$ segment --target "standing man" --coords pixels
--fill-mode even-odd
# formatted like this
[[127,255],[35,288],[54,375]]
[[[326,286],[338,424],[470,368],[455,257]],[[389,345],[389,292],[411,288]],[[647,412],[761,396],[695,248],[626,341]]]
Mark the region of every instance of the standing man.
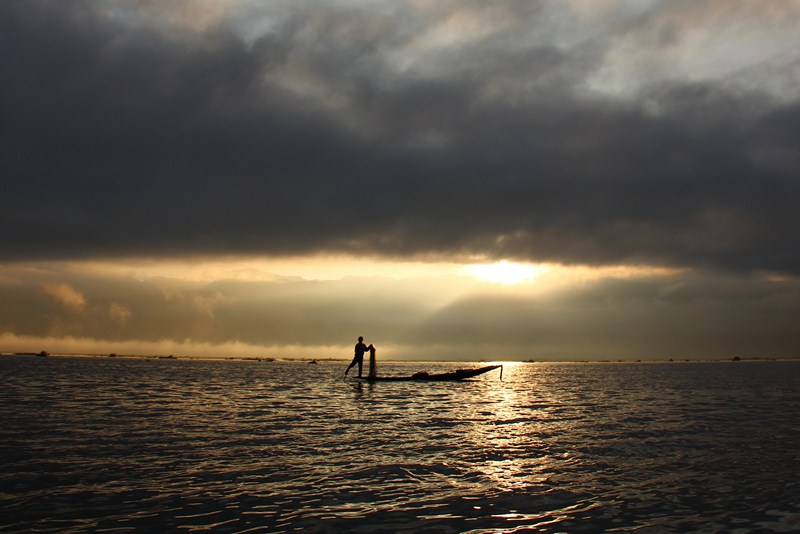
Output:
[[357,343],[354,348],[354,357],[352,361],[345,372],[345,378],[351,368],[358,364],[358,377],[361,378],[362,376],[363,361],[364,353],[368,350],[367,346],[363,342],[363,337],[360,336]]

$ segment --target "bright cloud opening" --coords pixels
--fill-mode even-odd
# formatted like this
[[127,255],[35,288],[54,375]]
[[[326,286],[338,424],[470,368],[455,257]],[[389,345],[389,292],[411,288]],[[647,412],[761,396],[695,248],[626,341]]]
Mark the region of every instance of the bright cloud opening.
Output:
[[509,285],[514,285],[535,280],[547,267],[520,263],[514,263],[504,260],[499,262],[490,264],[478,264],[465,267],[465,270],[471,275],[488,282]]

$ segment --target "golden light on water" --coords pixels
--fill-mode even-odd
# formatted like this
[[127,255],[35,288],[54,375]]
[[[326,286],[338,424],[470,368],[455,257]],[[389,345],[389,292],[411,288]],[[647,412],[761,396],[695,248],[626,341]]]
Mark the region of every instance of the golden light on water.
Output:
[[[474,387],[486,388],[482,395],[487,404],[479,406],[466,415],[467,432],[465,436],[471,447],[482,452],[482,461],[473,466],[495,487],[513,491],[539,484],[546,483],[550,473],[558,468],[557,462],[547,454],[548,444],[543,439],[535,437],[545,433],[549,417],[544,411],[540,412],[530,402],[529,392],[548,388],[547,379],[540,375],[537,368],[521,362],[486,362],[503,364],[504,377],[501,381],[498,375],[486,374],[482,380],[475,380]],[[516,386],[522,380],[526,385],[525,395],[521,395]],[[515,513],[507,518],[521,519]],[[538,449],[542,454],[535,454]]]

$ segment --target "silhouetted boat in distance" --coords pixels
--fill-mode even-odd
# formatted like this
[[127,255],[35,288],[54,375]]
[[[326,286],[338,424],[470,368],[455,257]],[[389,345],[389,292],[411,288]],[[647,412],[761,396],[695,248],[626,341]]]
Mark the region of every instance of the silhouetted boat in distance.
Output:
[[419,372],[415,373],[410,376],[386,376],[364,377],[358,379],[369,382],[392,381],[457,381],[477,376],[498,368],[500,368],[500,377],[502,380],[502,365],[498,364],[471,369],[459,369],[455,371],[442,373],[432,374],[425,372]]

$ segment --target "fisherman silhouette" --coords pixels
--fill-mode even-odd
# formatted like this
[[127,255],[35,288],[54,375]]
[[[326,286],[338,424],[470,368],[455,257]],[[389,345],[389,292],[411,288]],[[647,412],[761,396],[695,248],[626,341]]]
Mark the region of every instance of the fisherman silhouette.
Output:
[[346,370],[344,376],[346,377],[350,369],[354,367],[357,363],[358,367],[358,377],[361,378],[362,376],[363,362],[364,353],[369,350],[367,346],[363,343],[363,337],[360,336],[357,343],[354,348],[354,357],[350,364]]

